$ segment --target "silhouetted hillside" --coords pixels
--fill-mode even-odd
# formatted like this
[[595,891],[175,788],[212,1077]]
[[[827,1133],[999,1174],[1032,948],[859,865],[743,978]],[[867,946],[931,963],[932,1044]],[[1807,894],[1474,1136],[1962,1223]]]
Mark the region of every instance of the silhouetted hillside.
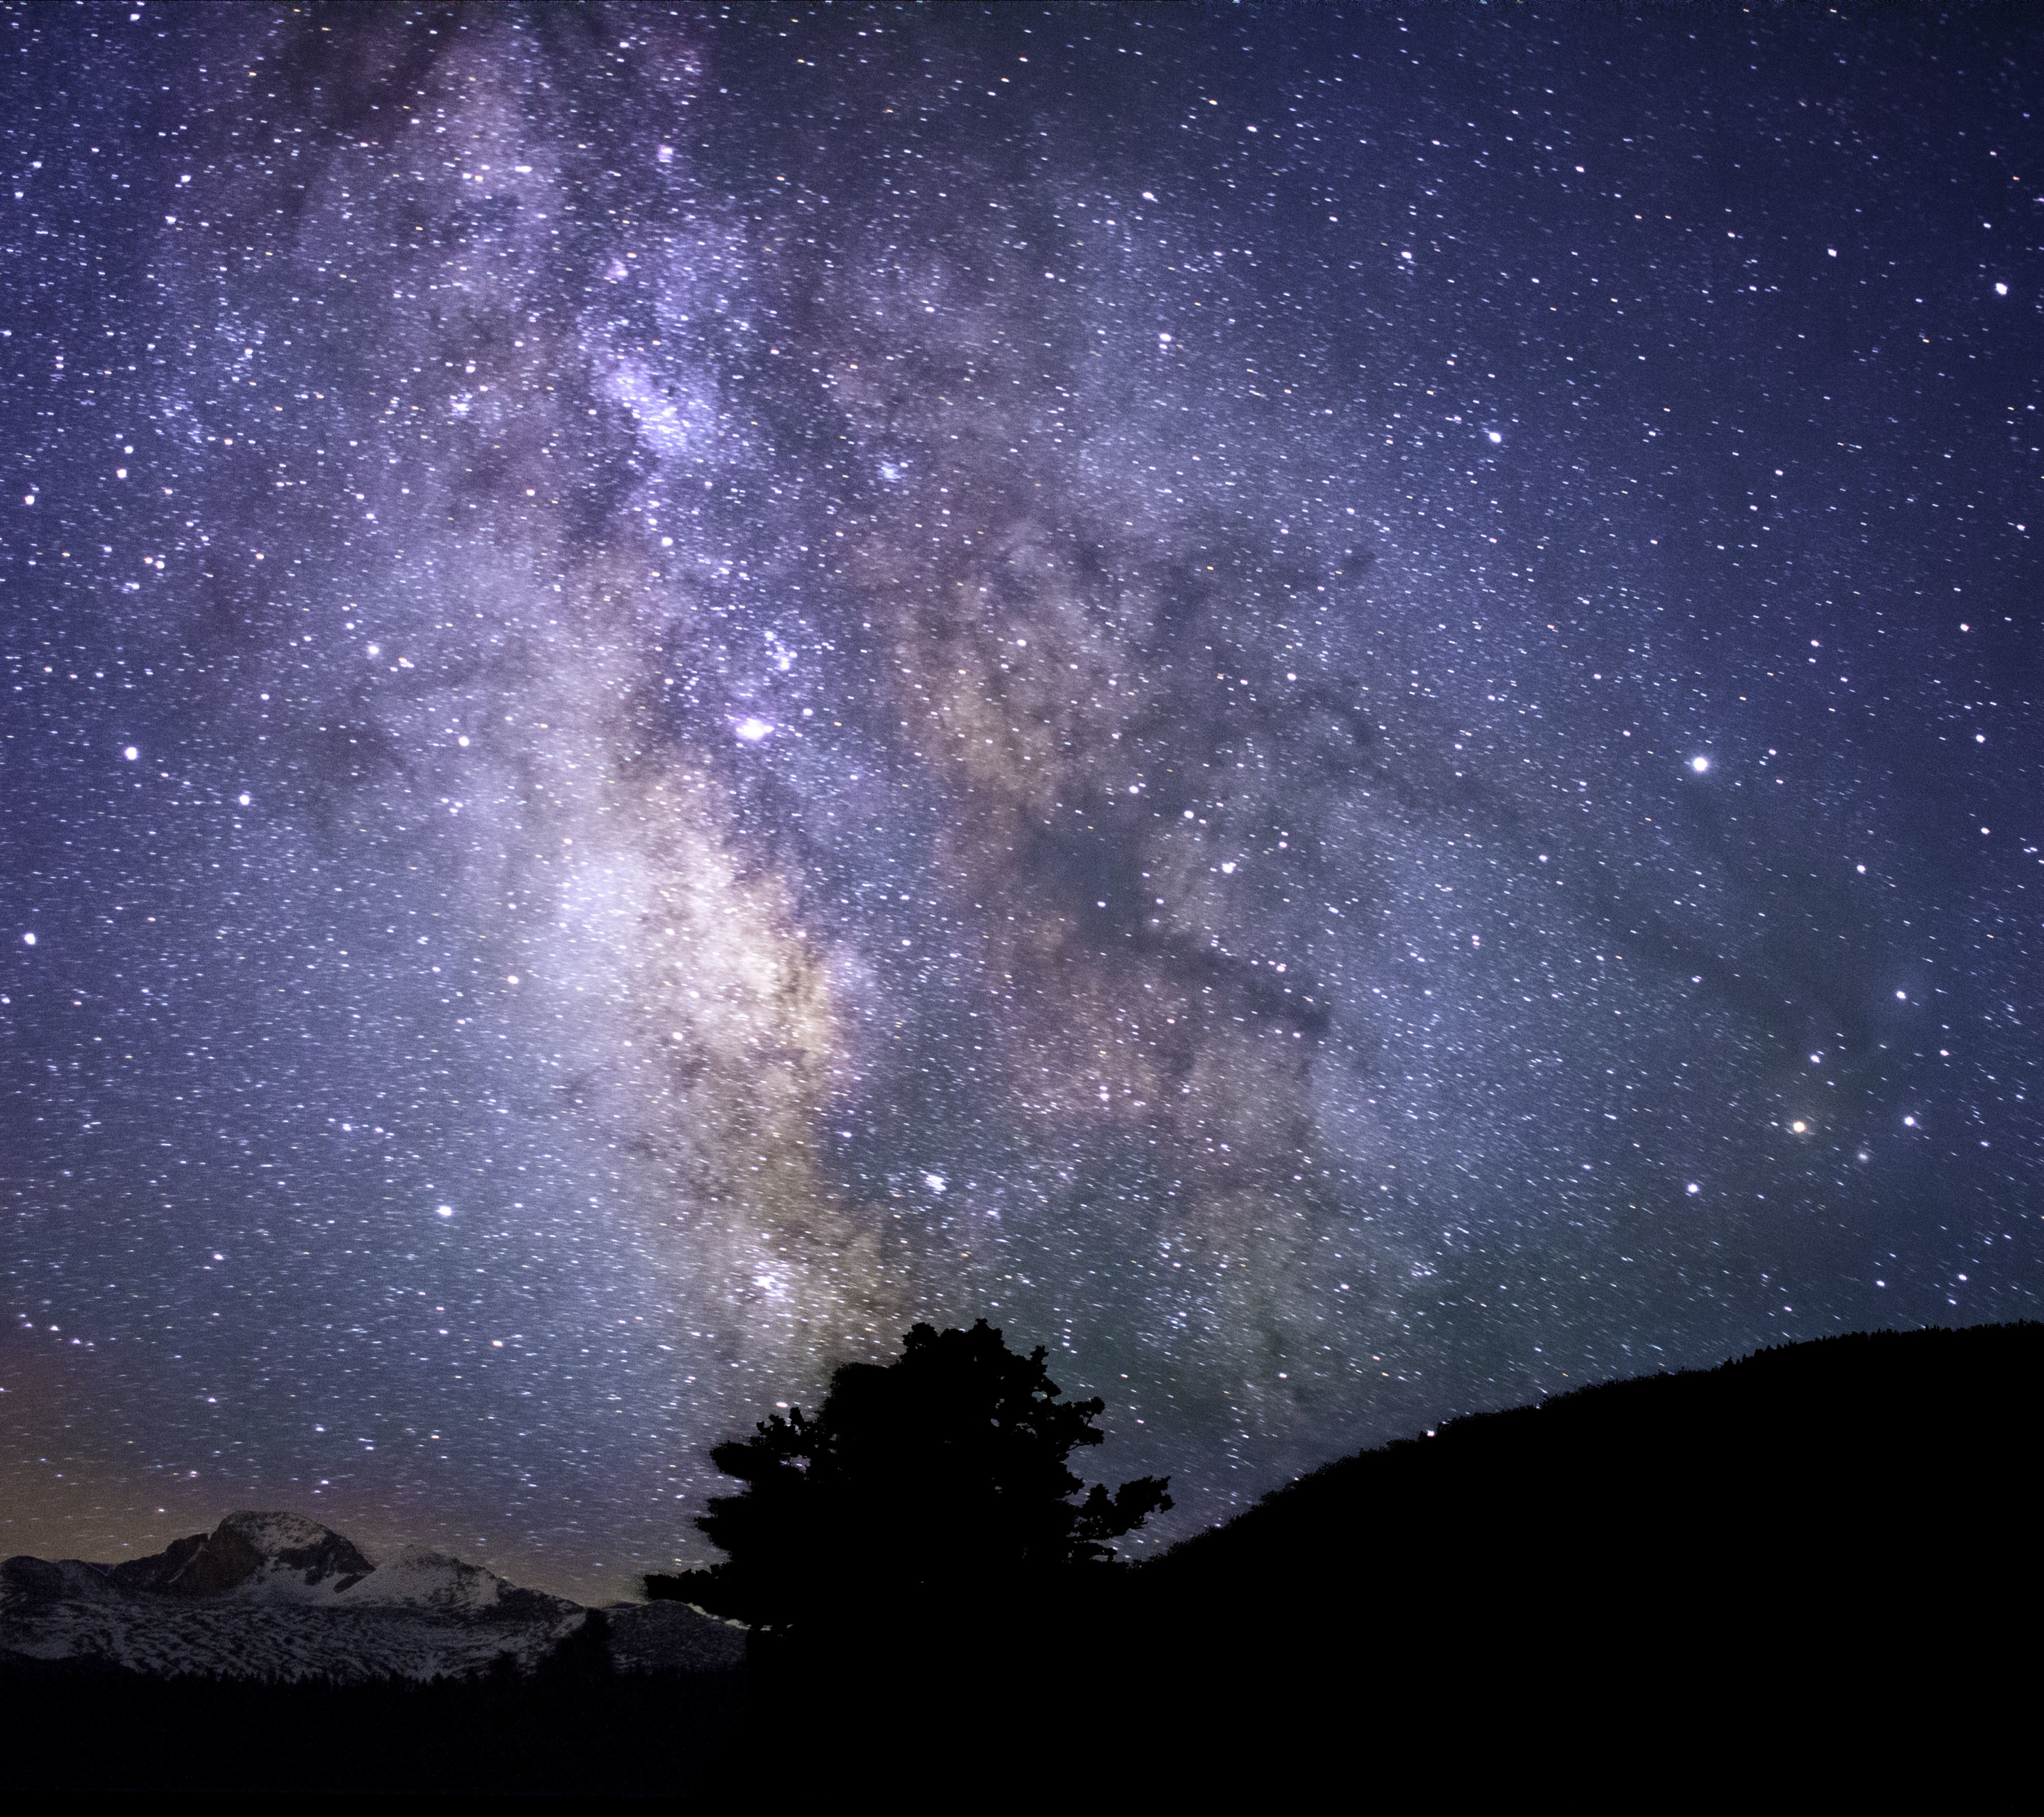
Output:
[[[1796,1727],[1849,1721],[1862,1744],[1895,1749],[1952,1695],[1987,1723],[2025,1680],[2002,1674],[2010,1642],[2029,1652],[2040,1610],[2034,1535],[2044,1326],[1855,1335],[1764,1351],[1717,1368],[1596,1385],[1534,1407],[1473,1417],[1328,1466],[1132,1573],[1105,1675],[1146,1686],[1121,1708],[1161,1746],[1193,1746],[1215,1727],[1480,1752],[1632,1746],[1644,1735],[1698,1750],[1692,1770]],[[1155,1661],[1157,1677],[1131,1677],[1135,1660]]]
[[845,1627],[794,1647],[754,1634],[744,1677],[617,1673],[601,1623],[585,1623],[536,1671],[429,1684],[278,1685],[155,1679],[74,1662],[6,1667],[0,1688],[19,1736],[0,1782],[19,1786],[242,1786],[750,1793],[878,1788],[983,1802],[1112,1792],[1281,1793],[1337,1777],[1356,1796],[1423,1769],[1442,1790],[1611,1787],[1649,1761],[1639,1796],[1754,1773],[1790,1749],[1841,1783],[1953,1749],[1954,1786],[2026,1736],[2038,1600],[2034,1482],[2044,1378],[2044,1325],[1851,1336],[1762,1352],[1723,1367],[1591,1387],[1539,1406],[1473,1417],[1330,1465],[1141,1568],[1092,1567],[1053,1592],[904,1610],[874,1599]]
[[1311,1581],[1323,1598],[1340,1586],[1381,1594],[1387,1558],[1453,1562],[1456,1575],[1506,1581],[1527,1595],[1564,1565],[1603,1580],[1632,1572],[1677,1592],[1757,1568],[1777,1575],[1796,1558],[1823,1581],[1963,1525],[1969,1532],[2012,1508],[2030,1480],[2044,1365],[2044,1324],[1852,1335],[1765,1350],[1719,1366],[1589,1386],[1540,1404],[1450,1420],[1434,1433],[1341,1459],[1274,1493],[1225,1526],[1183,1542],[1137,1573],[1153,1595],[1255,1598]]
[[1848,1723],[1855,1748],[1902,1749],[1950,1696],[1989,1723],[2024,1680],[2000,1675],[2010,1641],[2028,1648],[2039,1609],[2033,1527],[2044,1325],[1854,1335],[1766,1351],[1717,1368],[1593,1386],[1536,1406],[1450,1421],[1435,1432],[1335,1462],[1150,1563],[1101,1578],[1087,1605],[1014,1611],[974,1634],[928,1635],[897,1671],[859,1674],[849,1658],[803,1667],[813,1688],[755,1682],[755,1711],[767,1722],[777,1702],[836,1711],[852,1731],[915,1711],[927,1760],[982,1746],[989,1711],[1097,1711],[1096,1726],[1058,1724],[1058,1742],[1008,1761],[1005,1773],[1216,1785],[1427,1759],[1463,1784],[1570,1757],[1573,1772],[1660,1746],[1692,1777]]

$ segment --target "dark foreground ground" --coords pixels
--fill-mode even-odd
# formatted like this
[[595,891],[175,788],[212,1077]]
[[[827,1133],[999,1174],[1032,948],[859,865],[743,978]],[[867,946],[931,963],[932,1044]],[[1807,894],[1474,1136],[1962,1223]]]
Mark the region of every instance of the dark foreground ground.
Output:
[[14,1789],[457,1794],[475,1796],[689,1796],[718,1769],[743,1722],[746,1675],[596,1675],[583,1681],[279,1685],[190,1679],[155,1681],[111,1668],[67,1663],[59,1667],[0,1667],[0,1729],[6,1732],[0,1784]]
[[1189,1800],[1428,1781],[1439,1792],[1664,1797],[1688,1784],[1817,1788],[1927,1781],[1959,1796],[2024,1761],[2039,1685],[2038,1449],[2044,1325],[1846,1337],[1762,1354],[1714,1370],[1607,1385],[1341,1460],[1139,1570],[1106,1574],[1075,1594],[929,1613],[906,1625],[855,1607],[839,1636],[800,1650],[755,1645],[747,1672],[721,1678],[622,1677],[587,1647],[529,1680],[334,1688],[153,1682],[88,1669],[0,1668],[6,1786],[640,1796],[781,1804],[818,1794],[902,1805],[1031,1803],[1165,1792]]

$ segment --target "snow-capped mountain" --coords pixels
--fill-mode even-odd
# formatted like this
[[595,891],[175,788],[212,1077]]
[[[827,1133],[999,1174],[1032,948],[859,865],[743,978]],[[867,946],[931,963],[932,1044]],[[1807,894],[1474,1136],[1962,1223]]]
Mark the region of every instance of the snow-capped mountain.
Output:
[[[524,1671],[586,1625],[592,1612],[571,1601],[513,1585],[487,1570],[418,1546],[406,1546],[378,1564],[343,1536],[298,1514],[244,1511],[229,1515],[212,1532],[178,1540],[161,1554],[113,1565],[17,1556],[0,1562],[0,1654],[44,1659],[99,1658],[156,1674],[202,1673],[266,1678],[402,1677],[421,1679],[486,1669],[504,1654]],[[716,1669],[743,1661],[743,1631],[679,1603],[655,1603],[606,1610],[613,1660],[623,1669]]]

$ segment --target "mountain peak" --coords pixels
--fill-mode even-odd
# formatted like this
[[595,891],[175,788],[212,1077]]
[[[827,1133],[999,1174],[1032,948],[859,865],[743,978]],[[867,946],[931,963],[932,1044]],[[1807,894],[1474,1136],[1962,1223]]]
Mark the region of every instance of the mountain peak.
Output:
[[405,1545],[378,1565],[344,1537],[302,1514],[240,1509],[211,1531],[179,1538],[161,1553],[113,1566],[21,1556],[0,1561],[0,1655],[47,1660],[101,1657],[152,1673],[217,1673],[232,1677],[378,1677],[394,1673],[419,1679],[481,1671],[505,1656],[527,1670],[585,1629],[626,1669],[728,1670],[743,1659],[745,1637],[731,1627],[676,1604],[625,1607],[603,1616],[425,1546]]
[[174,1542],[165,1552],[116,1565],[110,1579],[123,1589],[148,1591],[183,1597],[213,1597],[235,1592],[321,1596],[342,1592],[374,1570],[375,1565],[348,1539],[308,1517],[291,1512],[242,1510],[225,1516],[210,1535],[195,1535]]

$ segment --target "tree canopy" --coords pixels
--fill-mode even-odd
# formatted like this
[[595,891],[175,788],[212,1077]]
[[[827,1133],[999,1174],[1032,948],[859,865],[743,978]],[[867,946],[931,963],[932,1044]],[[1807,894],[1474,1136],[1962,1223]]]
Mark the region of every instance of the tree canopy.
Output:
[[745,1485],[739,1493],[713,1498],[696,1524],[728,1557],[709,1570],[647,1578],[648,1594],[685,1598],[722,1613],[776,1629],[877,1600],[926,1607],[997,1590],[1044,1584],[1112,1560],[1112,1542],[1172,1505],[1166,1478],[1139,1478],[1110,1492],[1097,1483],[1076,1505],[1070,1499],[1083,1485],[1066,1462],[1074,1448],[1104,1442],[1093,1421],[1105,1408],[1101,1399],[1066,1403],[1045,1369],[1045,1348],[1019,1357],[982,1319],[969,1331],[915,1325],[894,1362],[840,1366],[813,1419],[797,1407],[759,1423],[753,1435],[720,1442],[709,1454],[719,1469]]

